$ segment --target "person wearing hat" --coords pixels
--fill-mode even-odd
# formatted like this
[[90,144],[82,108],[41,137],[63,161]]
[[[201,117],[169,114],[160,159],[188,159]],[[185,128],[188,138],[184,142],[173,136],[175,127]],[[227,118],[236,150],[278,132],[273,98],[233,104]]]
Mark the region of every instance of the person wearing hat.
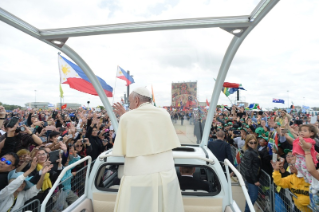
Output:
[[[131,110],[125,113],[121,116],[116,137],[113,148],[112,155],[117,156],[124,156],[125,160],[124,167],[124,172],[117,195],[114,212],[143,211],[150,211],[154,212],[158,211],[171,212],[169,211],[180,212],[184,211],[183,202],[180,190],[180,187],[174,164],[172,149],[181,146],[175,130],[168,113],[165,109],[155,107],[151,104],[152,100],[151,92],[144,87],[135,88],[129,96],[130,108]],[[144,201],[135,201],[142,199]]]
[[29,170],[25,172],[15,172],[15,170],[11,171],[8,176],[9,184],[5,188],[0,191],[0,205],[1,211],[15,211],[24,205],[25,202],[38,194],[39,191],[41,190],[44,179],[46,173],[49,172],[53,165],[45,166],[42,170],[42,174],[39,180],[36,185],[34,185],[28,181],[27,176],[36,168],[37,164],[37,158],[34,158],[32,162]]

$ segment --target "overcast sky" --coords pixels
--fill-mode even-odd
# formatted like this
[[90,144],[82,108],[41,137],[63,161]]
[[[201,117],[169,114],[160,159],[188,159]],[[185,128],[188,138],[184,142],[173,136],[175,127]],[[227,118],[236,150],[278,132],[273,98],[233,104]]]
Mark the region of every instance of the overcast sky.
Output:
[[[179,30],[106,35],[72,38],[67,41],[67,45],[74,49],[89,65],[95,73],[113,87],[115,94],[114,101],[119,101],[126,91],[125,82],[115,78],[117,65],[132,72],[136,83],[131,86],[131,90],[136,87],[153,85],[157,105],[164,106],[170,105],[171,82],[198,81],[198,101],[210,99],[221,62],[232,35],[218,28],[207,29]],[[241,83],[246,90],[241,93],[243,99],[250,103],[259,103],[262,108],[270,108],[284,105],[272,103],[272,98],[281,98],[296,105],[319,106],[318,94],[319,62],[319,27],[319,0],[282,0],[275,7],[248,36],[239,49],[230,67],[226,80],[230,82]],[[151,0],[89,0],[46,0],[37,0],[25,1],[12,0],[0,2],[0,7],[40,29],[56,28],[141,21],[204,17],[249,15],[257,4],[257,0],[240,1],[236,0]],[[0,101],[7,104],[15,104],[23,106],[28,101],[36,101],[55,103],[59,102],[59,76],[57,55],[58,50],[0,21]],[[85,104],[89,100],[92,106],[102,105],[99,98],[70,89],[68,85],[62,85],[65,95],[64,102]],[[218,104],[230,104],[229,100],[221,93]],[[112,104],[114,98],[108,98]],[[232,94],[231,101],[236,97]]]

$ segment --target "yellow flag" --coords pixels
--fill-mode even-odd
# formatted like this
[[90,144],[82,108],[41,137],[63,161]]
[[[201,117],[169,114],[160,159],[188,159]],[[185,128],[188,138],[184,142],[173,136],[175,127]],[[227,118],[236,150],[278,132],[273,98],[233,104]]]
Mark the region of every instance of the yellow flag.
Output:
[[60,85],[60,97],[63,98],[63,92],[61,84]]
[[151,86],[152,92],[152,98],[154,105],[155,107],[156,105],[155,98],[153,90],[153,86]]

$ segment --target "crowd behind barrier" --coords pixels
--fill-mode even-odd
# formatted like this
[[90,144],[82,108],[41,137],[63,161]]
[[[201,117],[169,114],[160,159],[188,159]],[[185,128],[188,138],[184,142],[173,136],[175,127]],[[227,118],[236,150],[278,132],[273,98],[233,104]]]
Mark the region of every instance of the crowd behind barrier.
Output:
[[[39,211],[39,204],[44,200],[63,169],[68,166],[87,156],[92,156],[91,168],[99,154],[112,148],[116,137],[112,124],[106,111],[93,111],[80,108],[76,110],[66,109],[62,111],[36,110],[21,110],[17,109],[8,113],[0,105],[0,124],[1,128],[0,145],[0,192],[9,191],[8,195],[23,196],[33,187],[33,195],[20,201],[5,202],[0,198],[0,207],[13,211]],[[310,117],[304,113],[292,111],[288,113],[284,110],[275,112],[269,111],[247,111],[244,107],[232,106],[218,109],[211,124],[208,147],[214,152],[215,143],[219,139],[218,148],[224,148],[226,153],[218,155],[220,161],[226,158],[233,162],[246,181],[249,195],[263,211],[310,211],[309,187],[315,190],[315,183],[307,183],[305,176],[297,176],[296,166],[296,155],[303,156],[291,152],[295,147],[295,141],[299,138],[303,149],[307,146],[308,137],[302,130],[302,126],[315,132],[311,137],[314,141],[311,146],[311,150],[305,149],[305,158],[312,154],[312,149],[319,152],[318,120],[314,123],[310,123]],[[47,204],[47,211],[61,211],[80,197],[84,193],[87,164],[83,163],[67,171]],[[172,110],[168,108],[174,124],[180,119],[182,126],[186,121],[194,127],[194,134],[199,144],[206,121],[207,110],[200,108],[188,111]],[[284,183],[289,179],[294,186],[289,186]],[[311,207],[316,211],[316,201]],[[279,155],[273,163],[273,155]],[[319,197],[316,192],[310,197]],[[312,171],[313,178],[317,176]]]

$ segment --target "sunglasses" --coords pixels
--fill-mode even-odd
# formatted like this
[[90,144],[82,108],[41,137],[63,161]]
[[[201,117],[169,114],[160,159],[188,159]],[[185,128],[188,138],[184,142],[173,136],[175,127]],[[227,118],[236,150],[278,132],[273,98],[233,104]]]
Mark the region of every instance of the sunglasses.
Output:
[[5,162],[5,164],[10,165],[12,164],[12,161],[5,159],[7,158],[2,157],[1,160],[1,162]]
[[254,145],[252,144],[257,144],[257,142],[249,142],[249,144]]
[[75,147],[83,147],[83,145],[75,145]]

